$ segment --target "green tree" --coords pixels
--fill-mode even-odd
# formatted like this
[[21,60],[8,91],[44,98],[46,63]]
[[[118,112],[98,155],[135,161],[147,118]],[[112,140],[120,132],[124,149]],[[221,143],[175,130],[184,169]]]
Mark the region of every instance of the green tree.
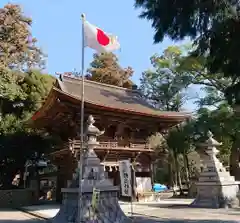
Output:
[[[192,84],[197,84],[203,86],[202,89],[205,93],[203,97],[198,99],[197,102],[200,108],[208,106],[214,107],[214,110],[212,112],[207,109],[200,110],[199,116],[198,120],[207,123],[208,128],[213,128],[216,130],[212,131],[216,134],[220,129],[222,135],[221,140],[227,145],[221,148],[226,148],[221,153],[221,157],[223,157],[225,163],[229,163],[225,160],[230,157],[230,166],[230,170],[231,174],[238,178],[239,172],[239,168],[238,164],[239,162],[240,152],[237,145],[239,136],[239,118],[235,116],[233,110],[226,104],[228,100],[226,93],[227,89],[231,89],[240,79],[239,78],[225,77],[222,73],[213,74],[206,69],[204,65],[206,61],[203,59],[186,56],[182,61],[180,68],[181,69],[187,70],[188,74],[192,76],[191,81]],[[202,113],[202,111],[209,111],[206,113]],[[207,126],[204,131],[207,132]],[[227,130],[224,131],[223,126]],[[214,128],[212,125],[214,122]],[[216,135],[219,137],[219,134]]]
[[104,53],[100,54],[94,54],[92,63],[90,64],[90,68],[86,71],[88,72],[87,77],[90,80],[94,81],[122,87],[131,88],[133,84],[131,80],[129,78],[133,75],[133,71],[131,67],[123,68],[119,65],[117,56],[112,53]]
[[[181,69],[179,69],[179,63],[181,60],[182,53],[180,48],[176,46],[172,46],[167,48],[162,55],[155,55],[151,57],[151,61],[153,69],[147,71],[142,73],[141,83],[140,88],[146,98],[155,108],[163,110],[174,111],[180,111],[187,98],[185,90],[189,84],[189,75]],[[178,185],[180,188],[181,193],[183,193],[181,179],[180,170],[180,155],[184,153],[184,158],[186,157],[188,145],[186,147],[186,134],[181,127],[176,127],[169,131],[165,138],[168,152],[168,156],[166,156],[160,161],[167,163],[167,166],[169,178],[168,183],[173,186]],[[154,148],[157,149],[158,147]]]
[[3,116],[7,114],[12,114],[17,115],[20,119],[26,116],[27,112],[31,113],[37,110],[41,105],[44,100],[48,94],[55,80],[54,77],[46,74],[42,74],[39,70],[30,70],[24,73],[23,72],[8,70],[10,69],[5,69],[4,75],[0,76],[0,80],[2,80],[1,84],[0,93],[0,102],[1,108],[0,106],[1,115]]
[[225,94],[228,88],[233,87],[240,79],[240,78],[225,77],[222,73],[213,73],[209,71],[206,66],[206,57],[202,56],[203,57],[193,57],[191,54],[192,50],[191,49],[187,51],[181,51],[181,56],[179,62],[178,70],[186,75],[188,75],[189,85],[201,85],[202,89],[206,94],[203,98],[198,101],[199,106],[211,106],[215,105],[217,107],[220,103],[225,103],[228,99]]
[[[154,69],[147,71],[143,73],[141,81],[142,85],[142,89],[144,93],[147,97],[150,103],[159,104],[158,108],[162,106],[161,104],[166,104],[166,102],[155,102],[156,97],[161,98],[160,96],[156,95],[159,87],[164,88],[159,92],[163,92],[166,96],[173,94],[177,92],[176,97],[176,101],[179,95],[187,92],[181,90],[186,88],[188,93],[189,87],[196,85],[201,86],[201,89],[207,94],[202,98],[198,98],[198,106],[217,106],[227,100],[224,94],[227,88],[235,85],[239,79],[226,78],[223,74],[219,73],[215,74],[211,73],[206,67],[206,57],[200,57],[196,58],[191,55],[191,47],[182,45],[184,46],[171,46],[165,49],[163,55],[154,55],[151,59],[152,64]],[[172,110],[170,105],[168,105],[167,110]],[[169,97],[165,99],[169,102]],[[171,87],[171,91],[169,90]]]
[[183,196],[183,191],[182,182],[183,180],[189,190],[190,186],[191,170],[191,169],[188,155],[192,152],[193,152],[195,148],[194,143],[195,121],[196,120],[186,120],[185,122],[169,130],[168,134],[166,136],[167,145],[168,145],[170,153],[172,157],[171,162],[175,167],[173,168],[175,169],[174,174],[174,179],[180,189],[180,192]]
[[20,86],[26,96],[24,102],[23,100],[24,107],[25,107],[27,111],[31,112],[31,113],[39,109],[42,104],[45,100],[48,95],[49,92],[53,85],[53,84],[56,80],[54,77],[48,74],[44,74],[42,73],[38,70],[30,70],[24,74],[24,77],[21,83],[19,83]]
[[0,9],[0,23],[1,27],[0,38],[0,49],[1,53],[0,58],[0,104],[2,116],[6,113],[18,113],[22,114],[21,111],[28,107],[21,102],[25,101],[26,103],[26,98],[29,97],[28,94],[22,85],[22,84],[27,82],[27,79],[31,78],[31,71],[29,71],[27,76],[23,71],[29,70],[33,68],[41,68],[44,63],[44,56],[40,49],[36,45],[37,41],[36,38],[33,38],[30,30],[31,26],[32,20],[24,15],[20,5],[8,4]]
[[[227,90],[235,86],[237,82],[239,82],[240,78],[225,77],[222,73],[218,73],[214,74],[209,71],[205,65],[207,60],[203,57],[196,58],[186,53],[186,56],[182,56],[179,65],[179,69],[185,72],[189,75],[190,85],[194,84],[202,86],[202,90],[206,93],[203,97],[198,99],[197,102],[200,108],[208,106],[214,107],[216,109],[212,112],[208,111],[209,112],[205,114],[199,113],[199,121],[201,120],[207,123],[207,125],[211,128],[211,123],[214,123],[215,129],[214,133],[220,129],[222,134],[221,140],[226,143],[226,147],[221,147],[227,149],[221,151],[221,157],[225,157],[223,162],[228,163],[226,160],[230,156],[230,169],[231,174],[238,178],[239,172],[239,162],[240,152],[238,148],[239,128],[239,118],[235,116],[232,109],[226,104],[228,100],[226,93]],[[220,125],[224,127],[228,131],[223,131],[223,127],[220,127]],[[207,126],[204,131],[207,132]],[[206,122],[205,118],[208,120]]]
[[160,133],[155,133],[157,134],[152,135],[148,138],[148,142],[151,148],[154,149],[156,159],[155,157],[155,159],[153,165],[153,170],[154,180],[155,182],[170,185],[172,185],[172,173],[169,172],[173,169],[168,170],[169,165],[168,158],[168,149],[166,140],[164,136]]
[[[34,152],[42,153],[47,150],[51,150],[52,146],[60,140],[55,136],[51,136],[44,132],[32,129],[25,125],[25,121],[30,118],[30,115],[40,107],[52,86],[54,79],[51,75],[42,75],[39,71],[30,71],[26,73],[16,72],[11,73],[12,76],[16,75],[17,81],[12,83],[11,88],[8,93],[5,92],[4,98],[1,98],[1,111],[0,134],[0,170],[2,177],[0,174],[0,180],[4,187],[8,188],[11,183],[10,181],[13,175],[19,170],[23,170],[24,162],[31,157]],[[12,92],[13,89],[18,89],[17,94]]]
[[194,145],[193,141],[194,133],[195,121],[188,121],[182,125],[177,126],[171,129],[168,133],[162,134],[158,133],[149,137],[148,141],[152,149],[154,149],[156,158],[154,167],[155,179],[158,182],[173,186],[178,186],[182,195],[183,191],[182,183],[183,179],[189,189],[190,185],[191,169],[188,156],[190,152],[194,151]]
[[[37,40],[33,38],[30,29],[32,20],[24,15],[19,5],[8,4],[0,9],[0,71],[0,160],[0,184],[6,184],[7,181],[11,181],[12,176],[18,170],[22,168],[25,161],[29,157],[36,151],[41,151],[51,148],[54,142],[53,137],[49,136],[46,132],[43,133],[27,127],[24,122],[29,118],[31,114],[39,108],[47,95],[54,81],[52,76],[43,74],[39,71],[35,69],[41,68],[44,64],[44,56],[40,49],[36,46]],[[10,182],[7,182],[8,187]]]
[[212,131],[214,133],[214,137],[219,141],[224,144],[220,147],[220,158],[225,164],[230,166],[230,171],[231,175],[235,176],[235,178],[239,180],[239,175],[240,171],[239,164],[240,159],[239,150],[239,140],[240,122],[239,118],[234,115],[233,111],[230,107],[225,104],[223,104],[214,110],[210,110],[206,108],[201,108],[198,112],[198,118],[196,121],[196,133],[204,137],[208,130]]
[[142,76],[140,80],[140,88],[148,101],[155,107],[162,110],[174,111],[178,111],[181,109],[187,98],[184,90],[189,84],[188,75],[180,74],[178,70],[178,65],[181,54],[180,48],[173,46],[166,49],[161,56],[157,55],[157,54],[151,57],[151,63],[154,68],[143,72]]
[[1,23],[0,30],[0,49],[1,53],[0,58],[0,68],[6,67],[19,70],[25,69],[31,67],[39,66],[43,65],[43,55],[40,49],[36,45],[37,40],[31,34],[30,28],[32,20],[24,15],[20,6],[12,4],[8,4],[0,9],[0,25]]
[[[186,51],[186,48],[181,47],[177,47],[178,57],[175,57],[177,66],[175,68],[176,73],[170,72],[173,74],[179,79],[183,79],[186,86],[198,85],[202,86],[202,91],[204,91],[205,95],[196,101],[200,108],[208,106],[214,107],[217,110],[214,110],[218,116],[214,116],[214,121],[212,115],[208,117],[206,116],[201,117],[200,119],[208,124],[209,128],[211,127],[210,123],[214,122],[216,127],[215,128],[219,129],[219,125],[223,125],[223,119],[226,118],[225,122],[229,123],[228,128],[236,129],[236,125],[238,126],[239,119],[235,117],[233,112],[231,108],[226,105],[227,99],[225,96],[225,91],[235,85],[239,80],[239,78],[225,77],[222,73],[213,74],[205,67],[206,61],[205,57],[198,57],[198,58],[191,56],[191,50]],[[238,131],[233,131],[228,129],[228,131],[224,131],[223,134],[224,139],[228,145],[227,147],[230,151],[224,150],[226,154],[221,153],[221,156],[225,156],[225,160],[230,154],[230,170],[233,175],[237,177],[239,170],[238,164],[240,155],[240,152],[237,145],[238,138]],[[153,80],[149,85],[155,87],[150,91],[156,93],[156,85]],[[158,56],[157,58],[162,64],[166,61],[161,59],[164,56]],[[229,115],[219,112],[221,111],[227,111]],[[166,90],[166,95],[168,95],[169,90]],[[229,119],[234,120],[233,122],[229,122]],[[232,145],[231,150],[229,146],[229,145]],[[207,127],[203,130],[207,131]],[[230,123],[235,124],[230,126]],[[204,120],[206,117],[208,121]],[[179,80],[177,83],[181,83]],[[201,116],[201,112],[199,115]]]
[[[155,30],[155,35],[154,37],[155,43],[161,42],[166,35],[173,40],[180,40],[189,37],[194,41],[196,47],[193,53],[194,56],[206,56],[206,64],[211,72],[212,74],[221,73],[226,77],[230,77],[234,80],[240,77],[240,59],[238,55],[240,48],[239,38],[240,34],[239,21],[240,10],[238,1],[227,0],[217,1],[194,1],[188,2],[184,1],[164,0],[157,1],[147,0],[135,0],[135,6],[142,9],[141,18],[145,18],[152,21],[152,26]],[[239,80],[234,84],[227,88],[225,92],[230,105],[237,103],[238,105],[240,102],[240,83]]]
[[20,124],[22,128],[22,121],[13,121],[14,117],[9,118],[9,116],[3,119],[6,126],[2,126],[5,125],[1,123],[1,128],[4,127],[5,133],[0,135],[0,186],[1,189],[7,189],[11,187],[11,182],[16,172],[20,170],[22,174],[24,171],[24,165],[27,159],[30,159],[34,153],[34,152],[38,152],[40,154],[51,151],[51,148],[58,143],[59,143],[58,138],[36,132],[32,130],[28,129],[20,128],[20,127],[16,128],[16,124]]
[[[238,165],[240,156],[238,148],[239,122],[238,118],[234,116],[232,109],[226,103],[225,90],[231,86],[234,86],[238,79],[228,78],[220,73],[214,74],[206,69],[206,61],[205,57],[195,57],[191,56],[191,48],[186,50],[186,47],[173,47],[166,49],[162,55],[156,55],[151,59],[154,69],[143,73],[141,81],[141,88],[149,101],[153,105],[157,108],[162,108],[165,110],[170,110],[179,111],[182,107],[184,103],[184,97],[180,101],[175,99],[175,95],[183,95],[187,92],[189,87],[195,85],[200,85],[205,93],[204,97],[196,99],[200,108],[197,114],[197,118],[192,121],[183,127],[173,128],[168,134],[166,139],[169,143],[168,147],[171,160],[169,160],[172,165],[171,169],[174,169],[175,173],[180,173],[175,169],[181,169],[180,164],[175,160],[183,161],[185,171],[186,181],[189,182],[189,164],[187,154],[192,151],[195,145],[194,135],[205,135],[209,129],[211,130],[219,141],[223,142],[220,152],[220,156],[222,160],[226,165],[230,165],[231,174],[235,176],[239,175],[239,169]],[[179,175],[177,180],[177,176],[173,176],[174,182],[181,184]],[[213,111],[205,108],[207,106],[211,106],[215,108]]]

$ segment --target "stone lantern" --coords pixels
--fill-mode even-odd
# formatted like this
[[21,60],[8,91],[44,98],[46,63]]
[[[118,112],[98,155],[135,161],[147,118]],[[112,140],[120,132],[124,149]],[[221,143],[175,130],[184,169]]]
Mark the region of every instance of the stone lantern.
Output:
[[239,202],[237,197],[238,191],[238,186],[239,182],[237,182],[233,176],[230,176],[230,174],[219,160],[216,155],[220,152],[216,149],[222,144],[214,140],[212,132],[208,131],[208,139],[203,143],[199,144],[203,151],[201,151],[203,155],[202,156],[204,166],[203,170],[200,174],[198,182],[196,183],[197,191],[197,197],[191,205],[195,207],[214,208],[221,208],[234,207],[239,206]]
[[[82,217],[81,222],[92,223],[92,222],[99,223],[129,223],[133,221],[127,217],[121,209],[118,202],[118,197],[117,195],[119,190],[119,186],[113,186],[112,182],[107,178],[104,171],[104,167],[95,153],[94,150],[99,143],[96,138],[104,133],[104,131],[100,131],[94,124],[94,118],[90,115],[87,122],[87,127],[85,132],[86,136],[86,148],[84,152],[83,159],[82,169],[83,173],[82,178],[79,182],[79,174],[75,174],[68,188],[62,188],[63,197],[63,201],[59,212],[53,219],[53,223],[79,223],[78,214],[79,185],[82,189],[82,197],[81,195],[82,203],[82,211],[81,209]],[[97,204],[92,204],[94,190],[98,190],[98,195]],[[78,183],[81,182],[81,185]]]

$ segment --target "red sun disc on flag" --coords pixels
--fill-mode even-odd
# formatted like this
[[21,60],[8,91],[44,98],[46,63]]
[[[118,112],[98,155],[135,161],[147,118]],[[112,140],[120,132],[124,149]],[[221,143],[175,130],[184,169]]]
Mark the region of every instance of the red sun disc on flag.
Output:
[[110,39],[101,29],[97,29],[97,40],[100,45],[106,46],[110,43]]

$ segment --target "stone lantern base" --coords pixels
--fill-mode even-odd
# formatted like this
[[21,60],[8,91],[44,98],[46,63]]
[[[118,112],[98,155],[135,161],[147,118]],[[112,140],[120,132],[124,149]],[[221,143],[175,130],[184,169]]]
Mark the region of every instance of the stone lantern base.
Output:
[[230,207],[231,208],[239,206],[238,195],[239,188],[238,185],[240,182],[236,181],[234,177],[229,175],[230,174],[216,156],[219,151],[215,148],[222,144],[213,139],[213,135],[209,130],[208,135],[208,139],[205,143],[201,143],[204,149],[204,156],[202,156],[204,167],[203,171],[200,173],[199,180],[196,184],[197,190],[197,196],[191,206],[195,207],[210,208],[226,208]]
[[[87,223],[128,223],[133,221],[127,217],[123,212],[120,207],[118,201],[118,188],[114,187],[108,188],[100,189],[100,197],[98,207],[94,212],[91,206],[92,196],[92,192],[84,192],[82,196],[83,203],[82,204],[82,212],[83,216],[82,222]],[[78,223],[78,188],[65,188],[62,190],[63,196],[63,202],[60,209],[59,213],[53,218],[52,223]]]
[[213,208],[234,208],[239,207],[239,201],[237,197],[238,190],[238,186],[237,183],[222,184],[210,182],[205,182],[200,184],[196,184],[197,188],[197,196],[193,203],[191,205],[192,207]]

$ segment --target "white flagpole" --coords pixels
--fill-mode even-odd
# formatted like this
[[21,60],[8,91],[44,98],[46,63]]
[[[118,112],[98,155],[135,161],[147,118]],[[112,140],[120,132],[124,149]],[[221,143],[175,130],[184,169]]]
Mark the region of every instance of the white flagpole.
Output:
[[84,59],[85,54],[85,50],[84,29],[85,15],[83,14],[81,15],[82,21],[82,50],[81,73],[82,83],[81,102],[81,124],[80,122],[81,127],[80,131],[81,137],[79,161],[79,193],[78,212],[78,222],[81,223],[82,223],[82,186],[81,181],[82,183],[82,178],[83,170],[82,172],[83,164],[83,155],[84,139],[84,135],[83,137],[84,131],[84,90],[84,65],[85,57]]

